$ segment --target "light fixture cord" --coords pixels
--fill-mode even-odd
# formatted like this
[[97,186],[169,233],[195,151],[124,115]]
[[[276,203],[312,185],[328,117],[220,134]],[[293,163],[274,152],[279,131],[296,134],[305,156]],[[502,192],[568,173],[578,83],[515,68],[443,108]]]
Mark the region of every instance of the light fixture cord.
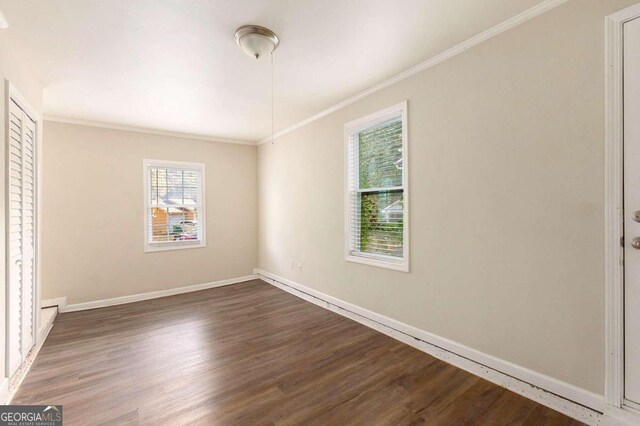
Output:
[[271,143],[274,144],[274,63],[273,50],[271,53]]

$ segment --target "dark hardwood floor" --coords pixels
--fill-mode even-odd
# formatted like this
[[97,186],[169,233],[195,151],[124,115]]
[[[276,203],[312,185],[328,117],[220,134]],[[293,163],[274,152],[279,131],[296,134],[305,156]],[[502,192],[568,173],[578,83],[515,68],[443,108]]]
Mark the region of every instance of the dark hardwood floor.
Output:
[[580,423],[552,410],[443,362],[380,333],[256,280],[230,286],[124,305],[59,315],[31,370],[13,399],[13,404],[63,404],[65,425],[124,424],[220,424],[225,425],[272,424],[363,425],[386,424],[482,424],[571,425]]

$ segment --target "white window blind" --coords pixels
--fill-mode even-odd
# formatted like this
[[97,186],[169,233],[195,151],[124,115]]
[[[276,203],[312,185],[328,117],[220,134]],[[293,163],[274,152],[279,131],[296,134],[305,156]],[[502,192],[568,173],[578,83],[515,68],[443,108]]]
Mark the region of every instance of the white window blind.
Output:
[[406,102],[346,125],[347,165],[346,259],[352,261],[404,271],[408,270],[408,218],[407,178]]
[[145,251],[152,251],[185,248],[200,247],[205,246],[204,209],[204,165],[197,163],[170,162],[155,160],[144,160],[145,184]]

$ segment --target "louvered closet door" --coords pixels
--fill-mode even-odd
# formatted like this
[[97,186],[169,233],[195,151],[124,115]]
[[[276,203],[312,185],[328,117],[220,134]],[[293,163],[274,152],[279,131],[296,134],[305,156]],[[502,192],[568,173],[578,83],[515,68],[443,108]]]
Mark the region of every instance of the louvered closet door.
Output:
[[12,99],[10,105],[9,142],[8,152],[9,192],[9,264],[10,274],[9,297],[9,367],[11,376],[18,369],[33,346],[35,333],[34,320],[35,266],[35,152],[36,124]]

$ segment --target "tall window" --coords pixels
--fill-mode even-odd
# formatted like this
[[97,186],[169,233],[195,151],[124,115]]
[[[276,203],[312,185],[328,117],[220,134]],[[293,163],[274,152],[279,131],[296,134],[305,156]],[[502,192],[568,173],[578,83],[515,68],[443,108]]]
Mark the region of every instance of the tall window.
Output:
[[346,229],[346,260],[403,271],[408,271],[408,202],[407,194],[408,178],[406,101],[400,104],[350,123],[345,126],[347,150]]
[[145,251],[153,251],[201,247],[205,247],[204,208],[203,185],[204,179],[204,165],[199,163],[192,163],[172,162],[156,160],[144,160],[143,164],[145,180]]

